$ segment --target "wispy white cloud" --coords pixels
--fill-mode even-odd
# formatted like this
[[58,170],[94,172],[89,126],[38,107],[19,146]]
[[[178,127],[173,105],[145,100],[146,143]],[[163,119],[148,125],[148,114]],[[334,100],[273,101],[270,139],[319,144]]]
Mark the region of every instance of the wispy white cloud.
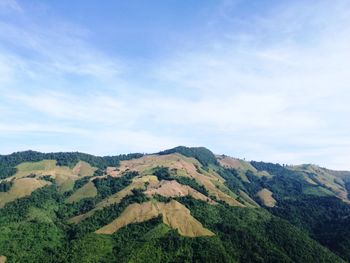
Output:
[[[240,1],[229,1],[212,17],[213,23],[207,22],[210,27],[222,26],[226,29],[216,35],[204,36],[204,40],[192,48],[187,45],[176,47],[165,57],[137,65],[103,52],[89,42],[89,30],[60,21],[50,19],[46,25],[34,23],[22,8],[22,22],[16,23],[6,21],[0,22],[0,102],[4,102],[0,110],[9,114],[1,117],[0,136],[12,133],[27,135],[36,133],[61,134],[67,141],[63,148],[72,143],[82,150],[99,154],[136,151],[152,152],[181,144],[206,146],[216,151],[248,158],[289,163],[313,162],[334,168],[350,168],[348,161],[350,124],[347,120],[350,113],[348,102],[350,98],[350,5],[347,1],[337,0],[308,3],[300,1],[281,3],[260,13],[252,13],[246,18],[232,15]],[[57,148],[49,140],[37,149]]]
[[[90,45],[88,39],[89,33],[88,31],[73,24],[69,24],[48,18],[46,24],[39,24],[32,19],[31,14],[24,9],[16,21],[10,21],[6,20],[0,21],[0,65],[6,65],[5,71],[12,73],[12,79],[18,81],[23,80],[37,82],[51,80],[51,84],[55,81],[61,80],[71,76],[89,78],[100,80],[111,80],[116,81],[123,70],[120,63],[117,58],[108,57],[107,55]],[[27,82],[28,86],[32,83]]]
[[[222,140],[231,140],[231,146],[224,148],[231,153],[245,151],[245,155],[255,158],[283,161],[301,161],[305,157],[304,162],[312,161],[333,165],[336,158],[350,150],[350,146],[333,147],[333,135],[341,141],[347,141],[348,134],[339,131],[349,130],[348,118],[350,111],[348,104],[350,97],[350,77],[348,73],[350,69],[350,36],[349,32],[350,4],[345,1],[328,2],[322,1],[313,5],[303,2],[283,4],[272,10],[268,17],[255,17],[250,24],[253,32],[245,32],[245,38],[233,37],[221,38],[220,45],[206,45],[179,52],[165,63],[156,68],[156,74],[162,83],[183,88],[183,92],[193,93],[200,101],[204,101],[205,106],[197,108],[199,118],[210,125],[212,117],[216,116],[216,128],[221,131]],[[255,140],[260,149],[251,148],[249,142],[240,143],[240,140]],[[184,113],[184,123],[191,118],[191,111]],[[312,146],[298,140],[301,137],[307,137]],[[320,151],[317,142],[328,141],[321,146],[324,150]],[[288,151],[286,142],[295,143],[288,146],[293,149]],[[342,167],[349,166],[348,162],[343,162]],[[201,104],[193,102],[193,108]],[[251,137],[246,134],[254,133]],[[338,155],[335,149],[339,149]]]

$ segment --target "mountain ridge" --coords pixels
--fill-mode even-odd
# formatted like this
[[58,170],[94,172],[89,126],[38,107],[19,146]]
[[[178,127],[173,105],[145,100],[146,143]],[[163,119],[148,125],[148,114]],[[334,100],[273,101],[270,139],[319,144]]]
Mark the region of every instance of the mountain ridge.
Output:
[[[0,255],[6,256],[8,261],[48,262],[48,258],[52,257],[52,262],[114,262],[117,258],[121,262],[146,261],[151,258],[156,262],[190,261],[229,262],[341,262],[350,260],[350,252],[346,245],[350,240],[348,236],[350,215],[349,196],[350,177],[347,172],[331,170],[312,165],[286,166],[277,164],[242,160],[224,155],[216,155],[206,148],[181,146],[152,154],[131,154],[101,157],[77,152],[65,153],[45,153],[26,151],[0,156],[0,231],[5,234],[0,239]],[[35,249],[27,250],[28,239],[21,243],[10,235],[21,235],[42,226],[43,232],[26,233],[26,239],[30,238],[37,243]],[[164,247],[161,242],[174,242],[172,247]],[[43,244],[45,238],[50,238],[49,247]],[[203,255],[198,252],[208,250]]]

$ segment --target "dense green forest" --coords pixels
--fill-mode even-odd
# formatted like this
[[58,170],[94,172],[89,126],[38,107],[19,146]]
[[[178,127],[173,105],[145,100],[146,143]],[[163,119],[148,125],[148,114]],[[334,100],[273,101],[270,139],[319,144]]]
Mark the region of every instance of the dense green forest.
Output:
[[210,164],[217,164],[217,160],[215,156],[211,151],[204,147],[192,147],[178,146],[178,147],[160,152],[159,153],[159,154],[164,155],[174,153],[178,153],[188,157],[192,157],[198,160],[202,165],[207,166]]
[[92,233],[119,215],[128,204],[148,200],[141,192],[135,192],[133,196],[125,198],[121,204],[109,207],[97,213],[92,217],[74,226],[66,224],[65,220],[71,216],[85,211],[85,201],[71,205],[65,204],[62,196],[56,190],[54,185],[37,191],[27,198],[20,199],[8,205],[0,211],[0,251],[8,257],[9,262],[117,262],[126,262],[136,260],[143,262],[190,262],[194,261],[203,262],[341,262],[341,260],[311,239],[304,233],[283,220],[273,216],[261,209],[255,209],[234,208],[220,204],[214,207],[191,198],[182,198],[178,200],[189,207],[194,216],[203,222],[206,227],[214,230],[218,235],[213,237],[193,238],[182,237],[175,231],[162,224],[159,219],[129,226],[111,236],[103,236]]

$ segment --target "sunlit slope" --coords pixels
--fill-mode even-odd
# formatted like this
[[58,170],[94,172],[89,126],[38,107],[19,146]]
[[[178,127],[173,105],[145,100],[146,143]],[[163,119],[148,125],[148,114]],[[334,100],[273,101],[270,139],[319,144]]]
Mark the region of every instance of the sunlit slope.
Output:
[[96,196],[97,194],[97,190],[95,186],[92,182],[89,182],[87,183],[77,190],[70,196],[66,199],[66,202],[69,203],[79,202],[80,201],[87,198],[92,198]]
[[149,185],[147,186],[147,190],[144,192],[146,196],[150,196],[159,195],[165,197],[179,197],[190,196],[195,199],[207,202],[210,204],[214,204],[217,202],[215,202],[208,197],[192,188],[186,185],[183,185],[179,183],[175,180],[167,181],[169,180],[163,180],[161,181],[155,185]]
[[176,201],[173,200],[168,203],[154,202],[152,201],[140,204],[136,203],[129,206],[124,211],[119,217],[109,224],[96,231],[99,234],[112,234],[128,224],[143,222],[159,216],[162,216],[163,223],[177,230],[180,235],[192,237],[203,236],[211,236],[215,234],[209,230],[204,228],[201,223],[190,215],[190,211],[183,205]]
[[92,216],[94,213],[106,207],[116,204],[120,203],[122,199],[129,195],[133,194],[132,190],[137,189],[141,189],[146,190],[145,185],[147,184],[153,186],[151,185],[156,185],[158,184],[158,180],[156,176],[152,175],[148,176],[137,177],[132,180],[132,183],[120,191],[110,196],[98,203],[96,205],[93,209],[83,214],[81,214],[70,219],[69,220],[70,223],[77,223]]
[[153,173],[153,169],[157,167],[168,167],[174,174],[174,176],[185,177],[191,178],[195,180],[206,188],[210,195],[233,206],[244,206],[235,199],[235,194],[230,191],[224,184],[225,180],[212,169],[205,170],[200,162],[193,158],[186,157],[177,153],[172,154],[160,155],[148,155],[141,158],[126,161],[122,161],[115,174],[115,176],[121,176],[124,171],[136,171],[143,175],[149,175]]
[[332,171],[324,168],[319,167],[315,165],[300,165],[298,166],[291,166],[291,170],[292,169],[303,172],[305,176],[305,180],[306,180],[311,184],[317,185],[321,187],[319,193],[321,195],[331,195],[332,193],[340,199],[346,202],[350,203],[348,196],[347,183],[350,179],[350,176],[345,176],[347,175],[342,176],[341,173]]
[[242,180],[246,182],[250,182],[247,176],[246,177],[246,172],[249,171],[253,173],[255,175],[261,177],[265,176],[267,177],[271,177],[272,175],[265,171],[258,171],[254,166],[250,164],[250,162],[240,159],[224,155],[217,155],[217,158],[220,165],[225,168],[233,169],[237,170]]
[[[16,166],[17,171],[13,176],[0,180],[0,182],[12,184],[9,190],[5,192],[0,192],[0,207],[3,207],[7,203],[29,195],[34,191],[45,186],[52,184],[52,181],[56,183],[61,193],[63,193],[72,190],[74,185],[75,181],[83,177],[92,176],[96,169],[86,162],[80,161],[72,169],[66,166],[58,166],[56,160],[44,160],[36,162],[25,162]],[[74,200],[75,196],[71,198]],[[90,193],[90,196],[94,194]]]
[[211,204],[216,204],[210,197],[206,196],[192,188],[186,185],[180,184],[174,180],[163,180],[159,181],[155,175],[141,175],[133,178],[132,183],[120,191],[110,196],[98,203],[96,205],[93,209],[83,214],[74,217],[69,220],[70,223],[77,223],[92,216],[96,212],[105,208],[112,205],[120,203],[123,198],[133,195],[133,190],[139,189],[143,191],[145,195],[151,197],[155,195],[159,195],[165,197],[171,198],[172,197],[177,197],[190,196],[195,199],[210,203]]
[[0,208],[1,208],[6,204],[10,202],[15,201],[16,199],[28,196],[34,191],[47,185],[51,184],[52,183],[42,180],[41,180],[34,178],[21,178],[13,180],[13,184],[10,190],[6,192],[0,192]]
[[272,197],[272,195],[273,193],[269,190],[265,188],[264,188],[258,192],[257,195],[258,197],[265,206],[269,207],[273,207],[275,206],[277,201]]
[[[309,165],[299,166],[290,166],[242,160],[226,156],[217,156],[203,147],[195,148],[177,147],[157,154],[141,155],[124,155],[113,157],[98,157],[79,153],[43,154],[19,153],[9,157],[0,156],[0,215],[0,255],[6,256],[8,261],[21,262],[103,262],[134,262],[139,259],[157,262],[187,261],[208,262],[292,262],[343,262],[340,258],[321,246],[326,246],[347,261],[348,224],[347,195],[350,181],[347,172],[337,172]],[[17,168],[12,172],[6,172],[3,167],[7,169]],[[52,260],[48,257],[54,250],[55,255]],[[39,160],[44,155],[48,159]]]

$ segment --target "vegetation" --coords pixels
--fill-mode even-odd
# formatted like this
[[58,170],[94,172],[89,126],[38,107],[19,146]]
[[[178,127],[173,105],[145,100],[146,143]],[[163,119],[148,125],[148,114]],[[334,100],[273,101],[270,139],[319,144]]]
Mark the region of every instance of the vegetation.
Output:
[[98,191],[98,195],[100,199],[103,199],[123,189],[131,183],[132,178],[136,177],[139,174],[136,172],[127,172],[125,175],[119,178],[115,178],[110,176],[105,177],[107,178],[95,179],[93,182]]
[[204,186],[200,185],[195,179],[187,177],[178,176],[173,178],[179,183],[183,185],[187,185],[201,193],[207,196],[209,196],[209,194],[207,190],[206,190]]
[[0,182],[0,192],[5,192],[9,191],[13,184],[13,182],[3,181],[5,182]]
[[159,181],[164,180],[175,180],[179,183],[183,185],[187,185],[201,193],[207,196],[209,196],[209,194],[205,187],[199,184],[195,179],[187,177],[181,176],[177,176],[176,173],[174,175],[172,170],[171,172],[168,167],[164,167],[160,166],[162,167],[155,167],[153,170],[153,175],[157,176],[157,177]]
[[162,167],[155,167],[153,172],[153,176],[154,174],[158,179],[159,181],[164,180],[169,180],[171,179],[171,175],[168,167],[164,167],[160,166]]
[[[138,153],[114,156],[99,157],[91,155],[78,152],[70,152],[48,153],[43,153],[32,151],[26,151],[22,152],[19,152],[8,155],[0,155],[0,179],[8,177],[16,173],[16,169],[15,166],[24,162],[38,162],[44,160],[56,160],[58,165],[62,166],[66,166],[73,167],[80,161],[84,161],[97,168],[104,169],[109,166],[118,166],[120,161],[136,158],[143,156],[143,154]],[[100,174],[100,171],[95,171]]]
[[303,196],[295,200],[284,200],[280,202],[278,206],[269,210],[275,215],[285,219],[301,229],[305,230],[309,235],[345,259],[346,261],[350,261],[350,217],[350,206],[342,201],[335,197]]
[[[336,256],[311,239],[307,235],[288,223],[271,215],[264,210],[254,209],[235,208],[219,204],[214,206],[189,198],[178,198],[180,202],[188,207],[195,218],[201,221],[205,227],[217,234],[212,237],[188,238],[180,236],[177,232],[163,225],[160,218],[122,228],[113,235],[98,235],[93,232],[114,219],[131,203],[147,201],[147,198],[139,191],[135,191],[133,195],[125,198],[121,204],[112,206],[98,212],[93,216],[76,225],[68,225],[64,219],[70,217],[69,208],[80,209],[76,206],[65,204],[62,197],[54,186],[49,186],[34,192],[30,197],[18,200],[7,205],[4,209],[0,210],[0,229],[2,234],[0,238],[0,249],[8,258],[9,262],[127,262],[135,260],[143,262],[244,262],[342,262],[340,258]],[[51,218],[52,222],[28,221],[27,216],[32,207],[45,211],[46,216]]]
[[226,185],[232,190],[243,189],[253,197],[255,201],[263,205],[256,195],[261,189],[268,189],[273,192],[273,196],[277,201],[278,205],[272,208],[267,208],[269,212],[278,217],[287,220],[292,224],[297,227],[347,261],[350,261],[350,206],[339,199],[333,193],[319,185],[311,185],[305,181],[301,172],[289,169],[278,164],[258,162],[252,162],[252,164],[258,171],[265,171],[276,176],[270,178],[264,177],[257,177],[252,171],[247,171],[245,175],[249,178],[250,183],[239,181],[236,170],[224,169],[219,174],[226,179]]
[[193,147],[191,148],[182,146],[178,146],[178,147],[160,152],[159,154],[163,155],[166,154],[178,153],[183,155],[187,157],[192,157],[198,160],[202,165],[207,166],[210,164],[214,164],[215,165],[218,163],[216,158],[214,154],[209,150],[203,147]]
[[238,190],[246,190],[244,185],[240,179],[238,172],[234,169],[226,168],[224,169],[222,168],[218,170],[219,175],[225,179],[225,183],[228,188],[232,191],[236,193],[238,193]]
[[[273,177],[258,176],[251,170],[244,171],[250,182],[243,181],[237,170],[218,166],[214,155],[206,148],[194,148],[178,147],[160,154],[177,152],[196,159],[203,165],[217,172],[225,181],[227,188],[238,195],[242,190],[250,197],[261,204],[263,208],[234,207],[222,202],[212,205],[204,201],[197,200],[189,196],[172,198],[158,195],[147,197],[141,188],[134,189],[117,204],[112,204],[94,212],[94,214],[76,224],[71,224],[67,221],[75,216],[83,214],[95,208],[96,204],[129,186],[141,173],[128,171],[119,177],[105,176],[105,167],[118,165],[119,161],[140,155],[127,155],[112,157],[98,157],[77,153],[66,153],[44,154],[33,152],[16,153],[8,156],[0,156],[0,177],[5,178],[15,172],[15,166],[27,161],[56,160],[61,165],[73,166],[79,161],[84,161],[97,168],[94,174],[98,178],[85,177],[75,181],[73,190],[63,194],[53,178],[44,175],[40,178],[53,183],[33,192],[28,196],[9,202],[0,210],[0,254],[7,257],[8,262],[176,262],[342,262],[350,262],[350,206],[321,185],[312,185],[304,179],[303,172],[276,164],[257,162],[251,164],[259,171],[268,171]],[[178,231],[164,224],[161,217],[123,227],[111,235],[96,234],[95,231],[107,225],[120,216],[126,208],[135,203],[158,202],[168,203],[174,199],[188,208],[192,216],[215,235],[211,236],[191,238],[180,235]],[[205,187],[192,178],[177,175],[166,167],[159,166],[153,169],[153,174],[160,180],[176,180],[179,184],[187,185],[207,196],[208,192]],[[98,195],[78,199],[70,204],[66,200],[88,183],[93,184]],[[274,207],[265,207],[256,194],[263,189],[268,189],[278,204]],[[11,182],[0,181],[0,191],[2,195],[11,190]]]

